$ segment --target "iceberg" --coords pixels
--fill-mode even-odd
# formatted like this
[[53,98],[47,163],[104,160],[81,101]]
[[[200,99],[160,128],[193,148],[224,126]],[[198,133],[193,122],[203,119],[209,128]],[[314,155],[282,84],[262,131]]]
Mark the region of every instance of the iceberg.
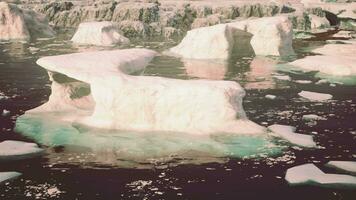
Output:
[[306,99],[313,101],[324,101],[329,100],[333,98],[333,96],[329,94],[321,93],[306,91],[301,91],[298,95]]
[[29,40],[36,37],[54,37],[55,33],[52,28],[48,25],[48,21],[46,20],[45,16],[41,15],[30,10],[24,10],[20,9],[17,5],[4,2],[0,2],[0,40]]
[[313,137],[314,136],[295,133],[295,127],[285,125],[281,125],[275,124],[268,127],[268,128],[272,133],[272,135],[275,135],[290,142],[290,143],[305,147],[314,148],[312,147],[317,147],[317,146],[313,139]]
[[340,187],[344,188],[346,187],[355,188],[356,186],[356,177],[348,175],[331,174],[327,174],[323,172],[317,167],[313,164],[303,164],[305,165],[301,165],[290,168],[287,170],[285,178],[287,182],[291,185],[314,185],[326,187]]
[[100,22],[89,22],[81,23],[78,28],[76,32],[71,40],[73,43],[84,44],[103,46],[122,45],[127,45],[130,43],[129,39],[123,36],[119,33],[119,30],[118,25],[112,22],[104,21]]
[[8,181],[10,181],[17,178],[22,175],[21,173],[17,172],[0,172],[0,184],[4,183]]
[[292,40],[293,36],[292,25],[287,16],[280,16],[276,17],[268,17],[257,19],[251,19],[206,27],[199,28],[188,31],[187,35],[183,39],[180,44],[170,49],[167,53],[181,57],[191,59],[220,59],[225,60],[229,58],[234,50],[239,44],[240,40],[249,40],[252,47],[256,55],[286,56],[294,53],[292,46]]
[[38,145],[34,143],[28,143],[20,141],[17,141],[7,140],[0,143],[0,161],[6,161],[19,160],[31,158],[39,156],[43,154],[44,150],[38,147]]
[[17,118],[15,130],[32,139],[42,144],[50,146],[62,145],[87,147],[95,152],[102,152],[103,158],[117,162],[118,158],[125,160],[142,161],[152,158],[173,158],[180,155],[194,159],[198,158],[223,158],[227,156],[245,157],[279,153],[282,147],[272,144],[266,132],[265,128],[254,123],[247,118],[242,106],[242,99],[245,93],[238,83],[230,81],[206,80],[181,80],[148,76],[137,76],[149,63],[157,53],[151,50],[141,48],[120,50],[87,52],[39,58],[37,63],[48,71],[52,85],[52,92],[47,103],[28,111],[23,115]]
[[356,174],[356,161],[330,161],[325,165],[329,167],[330,167],[343,171],[348,172],[354,174]]
[[[242,99],[245,93],[242,87],[235,82],[229,81],[197,80],[180,80],[157,77],[127,75],[143,69],[156,54],[153,50],[142,49],[129,49],[122,50],[91,52],[45,57],[38,60],[38,64],[48,70],[52,81],[52,93],[48,102],[40,107],[29,111],[26,113],[46,112],[51,111],[64,113],[62,119],[72,121],[98,128],[111,129],[145,131],[168,131],[187,132],[195,134],[207,134],[220,132],[231,133],[259,134],[264,133],[264,128],[248,120],[242,106]],[[69,110],[75,110],[78,115],[68,114],[64,114]]]

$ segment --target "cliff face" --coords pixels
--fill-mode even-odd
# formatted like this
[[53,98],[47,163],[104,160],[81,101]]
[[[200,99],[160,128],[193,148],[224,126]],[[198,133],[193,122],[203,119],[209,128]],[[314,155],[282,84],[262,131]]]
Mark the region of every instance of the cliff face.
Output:
[[170,38],[181,35],[193,28],[215,25],[221,23],[225,23],[240,18],[273,16],[287,13],[292,19],[294,28],[300,30],[309,30],[314,27],[312,20],[316,18],[309,15],[312,14],[324,18],[336,18],[334,14],[328,12],[328,17],[321,4],[305,5],[301,1],[281,0],[272,0],[268,1],[256,0],[249,1],[245,0],[227,1],[189,1],[153,0],[127,1],[113,0],[91,1],[75,0],[77,1],[65,1],[23,0],[21,6],[32,9],[38,12],[45,14],[53,25],[59,27],[77,27],[81,22],[92,21],[111,21],[118,22],[120,28],[126,37],[143,37],[162,36]]

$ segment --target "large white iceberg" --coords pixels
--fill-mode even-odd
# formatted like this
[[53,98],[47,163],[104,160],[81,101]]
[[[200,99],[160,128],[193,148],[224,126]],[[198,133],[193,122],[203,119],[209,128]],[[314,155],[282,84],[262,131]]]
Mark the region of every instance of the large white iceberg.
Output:
[[5,161],[18,160],[36,157],[42,155],[44,151],[43,149],[39,148],[37,144],[33,143],[28,143],[20,141],[17,141],[7,140],[0,143],[0,161]]
[[194,29],[188,32],[181,42],[181,43],[169,50],[169,53],[175,55],[185,58],[194,59],[228,59],[231,55],[234,49],[239,44],[240,40],[250,40],[250,43],[256,55],[267,55],[280,56],[289,55],[294,53],[292,46],[292,25],[287,16],[279,16],[277,17],[269,17],[257,19],[251,19],[212,26]]
[[129,39],[121,35],[119,31],[118,25],[112,22],[104,21],[100,22],[85,22],[80,24],[75,34],[71,40],[75,43],[82,44],[88,44],[102,46],[109,46],[118,44],[119,45],[126,45],[130,43]]
[[294,144],[305,147],[315,147],[317,146],[313,139],[313,136],[296,133],[294,132],[296,131],[295,127],[290,126],[282,125],[275,124],[268,127],[269,130],[273,132],[273,134],[277,135],[277,136],[286,140],[293,144]]
[[356,186],[356,177],[348,175],[334,174],[327,174],[323,172],[317,167],[313,164],[303,164],[305,165],[301,165],[290,168],[287,170],[285,178],[289,184],[294,185],[316,185],[326,187],[350,187],[355,188]]
[[0,184],[4,183],[5,182],[10,181],[17,178],[18,177],[22,175],[21,173],[17,172],[0,172]]
[[28,112],[29,113],[54,111],[59,112],[73,109],[78,111],[77,120],[74,114],[62,116],[62,120],[75,121],[93,127],[111,129],[153,131],[151,130],[164,131],[188,132],[195,134],[204,134],[224,132],[231,133],[259,134],[264,132],[264,128],[248,120],[242,106],[242,99],[245,93],[237,82],[227,81],[193,80],[178,80],[159,77],[141,76],[131,76],[127,74],[143,69],[156,54],[154,51],[143,49],[127,49],[110,51],[92,52],[46,57],[39,59],[37,63],[51,72],[51,78],[53,82],[52,91],[49,102],[40,107]]
[[14,4],[10,4],[5,2],[0,2],[0,40],[28,40],[35,37],[54,37],[55,33],[52,28],[48,25],[48,22],[44,16],[33,11],[29,10],[23,10],[18,7]]

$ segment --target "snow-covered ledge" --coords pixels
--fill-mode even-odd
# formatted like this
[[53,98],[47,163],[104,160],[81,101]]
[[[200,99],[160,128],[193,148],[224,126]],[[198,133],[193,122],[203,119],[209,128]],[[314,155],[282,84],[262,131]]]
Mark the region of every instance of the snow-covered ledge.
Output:
[[143,131],[164,131],[185,132],[195,134],[225,133],[256,134],[266,133],[264,128],[248,120],[242,106],[242,99],[246,93],[238,83],[231,81],[194,80],[181,80],[148,76],[133,76],[128,74],[136,73],[146,67],[156,54],[154,51],[145,49],[127,49],[123,50],[88,52],[40,58],[36,63],[50,71],[52,82],[52,93],[47,103],[26,113],[26,115],[47,112],[57,112],[60,120],[79,123],[98,128]]

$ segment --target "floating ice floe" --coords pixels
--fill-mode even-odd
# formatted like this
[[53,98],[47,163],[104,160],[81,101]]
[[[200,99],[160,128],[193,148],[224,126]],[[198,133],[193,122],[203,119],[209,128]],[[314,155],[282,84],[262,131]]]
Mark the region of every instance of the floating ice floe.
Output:
[[279,16],[277,17],[270,17],[232,22],[227,24],[222,24],[190,30],[180,44],[170,49],[168,53],[185,58],[196,59],[228,59],[236,47],[237,49],[241,40],[250,40],[250,43],[256,55],[270,55],[277,56],[294,54],[292,46],[292,40],[293,36],[292,31],[292,25],[287,16]]
[[17,178],[22,175],[21,173],[17,172],[0,172],[0,184],[10,181]]
[[313,139],[313,136],[309,135],[299,134],[300,133],[295,133],[295,127],[285,125],[281,125],[275,124],[268,127],[268,128],[272,133],[272,135],[276,135],[281,138],[286,140],[293,144],[300,146],[307,147],[317,147],[317,146]]
[[130,43],[129,39],[121,35],[119,31],[118,25],[113,22],[103,21],[101,22],[85,22],[80,24],[75,34],[71,40],[75,43],[82,44],[88,44],[101,46],[122,45],[126,45]]
[[355,174],[356,174],[356,161],[329,161],[326,165],[326,166],[334,168],[340,170]]
[[303,120],[308,121],[315,121],[322,120],[326,120],[326,118],[313,114],[309,114],[307,115],[303,115],[302,118]]
[[333,96],[329,94],[321,93],[306,91],[301,91],[298,95],[306,99],[313,101],[324,101],[329,100],[333,98]]
[[322,54],[323,55],[310,56],[291,62],[290,65],[295,66],[307,71],[317,71],[325,74],[337,76],[356,76],[356,57],[353,55],[356,55],[356,44],[328,44],[320,48],[313,50],[314,53]]
[[0,143],[0,161],[5,161],[18,160],[36,157],[42,155],[44,151],[43,149],[39,148],[37,144],[33,143],[29,143],[20,141],[18,141],[7,140]]
[[326,187],[340,187],[344,188],[346,187],[355,188],[356,186],[356,177],[348,175],[334,174],[327,174],[323,172],[317,167],[313,164],[303,164],[305,165],[301,165],[290,168],[287,170],[285,178],[287,182],[291,185],[314,185]]
[[309,84],[313,82],[309,80],[308,80],[295,80],[296,83],[303,84]]

